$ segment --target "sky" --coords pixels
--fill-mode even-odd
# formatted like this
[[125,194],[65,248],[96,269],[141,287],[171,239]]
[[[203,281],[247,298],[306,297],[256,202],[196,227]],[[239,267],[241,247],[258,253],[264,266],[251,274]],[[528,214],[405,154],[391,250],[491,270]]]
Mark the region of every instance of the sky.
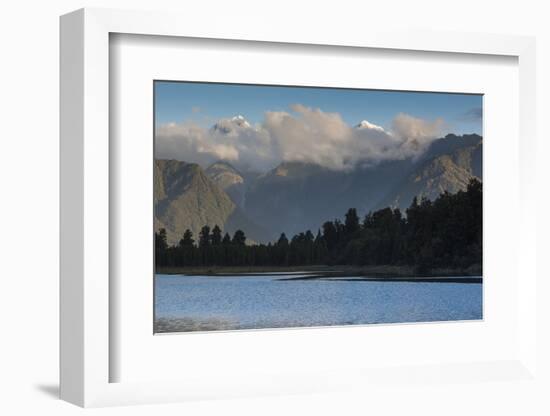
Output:
[[481,134],[482,126],[481,119],[475,116],[482,107],[482,95],[467,94],[435,93],[348,89],[264,86],[233,84],[171,82],[157,82],[155,84],[155,114],[157,123],[179,122],[192,120],[206,127],[219,119],[240,114],[253,124],[261,122],[265,111],[288,111],[291,104],[299,104],[329,112],[338,112],[347,123],[353,126],[365,119],[387,129],[396,113],[404,113],[420,118],[429,120],[443,118],[448,126],[448,131],[457,134]]
[[[349,89],[267,86],[236,84],[176,82],[156,81],[154,85],[155,101],[155,145],[157,158],[170,158],[204,164],[223,159],[241,168],[265,171],[284,161],[298,161],[316,163],[332,169],[351,169],[359,163],[377,163],[382,160],[418,157],[432,141],[448,133],[461,134],[482,133],[482,95]],[[244,117],[248,123],[243,124],[232,118],[238,115]],[[363,120],[369,121],[360,129],[355,127]]]

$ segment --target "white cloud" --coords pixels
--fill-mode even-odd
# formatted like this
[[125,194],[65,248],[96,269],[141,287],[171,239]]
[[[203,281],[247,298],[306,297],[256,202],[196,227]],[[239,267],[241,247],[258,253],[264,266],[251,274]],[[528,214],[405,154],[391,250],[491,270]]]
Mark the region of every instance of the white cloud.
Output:
[[291,107],[297,115],[281,112],[266,112],[263,127],[269,133],[279,158],[284,161],[299,161],[316,163],[320,165],[335,169],[341,169],[345,167],[345,160],[352,156],[353,151],[349,146],[352,142],[353,131],[342,119],[339,114],[322,112],[318,109],[312,109],[296,104]]
[[397,137],[404,141],[403,146],[407,148],[412,152],[421,152],[436,138],[440,135],[445,125],[443,119],[437,119],[433,121],[428,121],[408,115],[409,114],[400,113],[393,119],[392,126],[392,133]]
[[336,170],[349,169],[358,164],[375,164],[382,160],[400,159],[419,156],[435,138],[439,137],[444,124],[442,120],[428,121],[416,118],[406,114],[398,114],[392,122],[391,131],[386,131],[382,127],[364,120],[354,128],[347,125],[338,113],[330,113],[296,104],[291,107],[292,112],[276,111],[269,111],[265,113],[263,122],[255,126],[250,125],[242,116],[219,120],[208,130],[190,122],[165,124],[158,127],[156,133],[156,157],[161,158],[170,158],[199,163],[205,165],[221,159],[229,161],[239,168],[265,171],[272,168],[282,161],[300,161],[314,163]]

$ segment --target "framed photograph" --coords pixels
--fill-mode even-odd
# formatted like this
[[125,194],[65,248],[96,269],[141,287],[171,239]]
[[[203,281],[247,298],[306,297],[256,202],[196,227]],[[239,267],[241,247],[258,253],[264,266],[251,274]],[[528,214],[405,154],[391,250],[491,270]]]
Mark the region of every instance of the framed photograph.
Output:
[[215,398],[380,388],[389,382],[399,390],[413,383],[494,382],[536,382],[535,227],[531,181],[534,167],[535,114],[534,39],[504,35],[365,32],[360,38],[344,33],[327,39],[321,27],[308,33],[280,32],[274,27],[252,28],[246,36],[233,34],[230,26],[205,29],[198,21],[182,26],[178,15],[86,9],[61,17],[61,397],[84,407]]
[[[482,94],[470,94],[169,81],[154,81],[154,121],[155,333],[446,321],[482,320]],[[361,114],[370,114],[370,120],[362,119]]]

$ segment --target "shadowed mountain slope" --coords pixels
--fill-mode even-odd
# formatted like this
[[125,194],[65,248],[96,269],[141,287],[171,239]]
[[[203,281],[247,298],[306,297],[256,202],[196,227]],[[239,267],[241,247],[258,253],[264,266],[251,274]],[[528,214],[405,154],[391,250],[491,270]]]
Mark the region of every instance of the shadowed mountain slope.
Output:
[[172,160],[155,160],[155,230],[162,228],[167,229],[167,237],[170,244],[177,243],[186,229],[190,229],[197,240],[202,225],[208,225],[212,227],[217,224],[225,232],[233,233],[238,229],[243,229],[249,239],[256,242],[269,240],[271,236],[263,229],[249,220],[243,212],[231,199],[228,194],[209,178],[199,165]]
[[230,164],[228,162],[218,161],[208,167],[205,171],[209,178],[228,194],[233,202],[240,207],[243,207],[245,198],[246,188],[245,179],[241,173]]

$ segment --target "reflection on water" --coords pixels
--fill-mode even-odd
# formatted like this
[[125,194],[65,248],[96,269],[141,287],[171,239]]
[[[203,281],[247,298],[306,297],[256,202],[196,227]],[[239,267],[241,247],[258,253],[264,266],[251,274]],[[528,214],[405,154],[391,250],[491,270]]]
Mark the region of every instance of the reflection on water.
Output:
[[482,318],[482,284],[427,282],[389,282],[335,279],[281,280],[281,276],[259,275],[242,277],[234,276],[201,276],[155,275],[155,332],[173,332],[323,326],[461,320],[474,320]]

